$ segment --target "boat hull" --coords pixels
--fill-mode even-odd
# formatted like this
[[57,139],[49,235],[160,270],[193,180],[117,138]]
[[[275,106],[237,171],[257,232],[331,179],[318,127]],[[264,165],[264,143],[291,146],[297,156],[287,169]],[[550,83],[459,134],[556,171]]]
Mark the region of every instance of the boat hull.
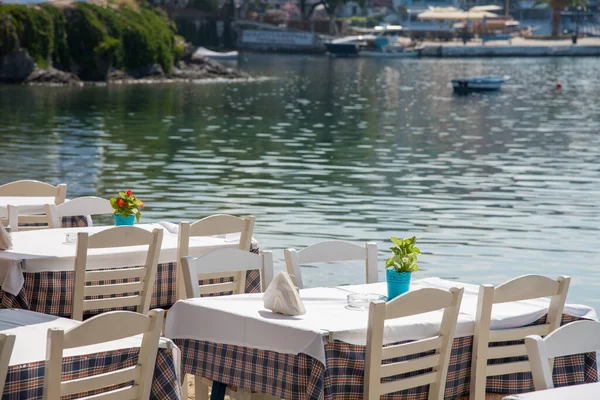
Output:
[[330,56],[337,57],[359,57],[359,45],[355,43],[326,43],[326,49]]
[[238,51],[224,52],[218,52],[212,51],[203,47],[199,47],[195,52],[192,57],[203,57],[216,60],[237,60],[239,55]]
[[359,52],[359,57],[380,58],[416,58],[420,56],[419,52],[415,50],[399,52],[393,52],[373,51],[363,50]]
[[500,90],[505,80],[501,78],[472,78],[470,79],[462,79],[452,80],[452,85],[455,92],[463,93],[474,92],[495,91]]

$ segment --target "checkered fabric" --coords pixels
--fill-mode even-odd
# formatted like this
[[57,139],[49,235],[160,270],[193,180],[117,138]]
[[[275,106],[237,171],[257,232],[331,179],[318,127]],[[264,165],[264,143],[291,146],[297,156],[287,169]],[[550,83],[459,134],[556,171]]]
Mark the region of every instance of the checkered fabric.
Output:
[[[139,348],[133,348],[65,358],[63,362],[63,380],[75,379],[108,372],[134,365],[137,361]],[[7,373],[2,400],[26,400],[42,399],[45,368],[44,361],[34,363],[11,366]],[[181,400],[181,388],[177,379],[173,356],[170,349],[159,349],[154,372],[150,400]],[[61,398],[65,399],[80,398],[81,394]],[[84,394],[88,396],[102,391],[95,391]]]
[[[0,291],[1,300],[0,307],[25,309],[52,315],[70,318],[72,310],[71,294],[73,290],[74,272],[68,271],[50,271],[52,272],[24,273],[25,283],[17,297],[3,291]],[[151,302],[151,308],[159,308],[168,309],[176,302],[175,263],[158,264],[158,267]],[[247,271],[246,288],[246,293],[258,293],[262,290],[259,270]],[[91,311],[85,313],[86,317],[94,315],[99,311]],[[130,282],[136,280],[120,280],[119,282]],[[124,308],[134,312],[135,308]]]
[[63,217],[61,223],[62,228],[73,227],[87,227],[88,225],[88,220],[86,216],[73,216],[71,217]]
[[[63,217],[61,221],[61,228],[78,227],[88,227],[88,220],[86,216],[72,216],[70,217]],[[38,227],[47,227],[47,223],[23,223],[18,226],[31,227],[33,226]]]
[[[232,386],[240,387],[286,399],[330,400],[334,399],[359,400],[363,398],[365,347],[337,341],[325,345],[327,367],[305,354],[292,355],[237,346],[212,343],[186,339],[175,339],[182,352],[182,372],[197,375]],[[468,396],[470,387],[470,373],[472,353],[472,336],[455,339],[453,343],[444,399],[453,399],[460,396]],[[556,358],[554,373],[555,386],[561,386],[597,382],[598,378],[595,353]],[[487,392],[509,394],[528,392],[534,390],[531,373],[516,373],[487,378]],[[428,396],[428,385],[386,395],[381,399],[425,400]],[[562,324],[579,319],[565,314]],[[545,316],[532,324],[544,323]],[[419,357],[423,355],[412,355],[403,359]],[[497,345],[507,345],[515,342],[504,342]]]
[[[24,286],[18,295],[14,296],[9,293],[0,290],[0,307],[25,309],[52,315],[70,318],[72,310],[71,296],[73,291],[74,271],[47,271],[46,272],[30,273],[24,272]],[[158,265],[151,301],[151,308],[158,308],[169,309],[176,301],[176,263],[166,263]],[[245,289],[247,293],[261,293],[261,284],[260,271],[256,270],[247,271]],[[84,318],[98,314],[99,310],[92,310],[85,313]],[[134,282],[135,278],[128,280],[110,281],[114,283]],[[201,281],[200,283],[213,283],[217,280]],[[232,278],[225,278],[218,281],[224,282]],[[259,248],[253,248],[252,252],[257,252]],[[133,307],[123,309],[135,311]]]

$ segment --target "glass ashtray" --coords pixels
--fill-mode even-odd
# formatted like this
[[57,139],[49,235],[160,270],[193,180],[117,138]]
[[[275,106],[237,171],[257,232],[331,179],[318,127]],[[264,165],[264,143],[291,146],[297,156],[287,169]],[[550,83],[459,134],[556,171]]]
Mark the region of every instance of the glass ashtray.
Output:
[[347,308],[358,310],[368,310],[371,302],[376,301],[387,301],[387,296],[371,293],[355,293],[347,295]]

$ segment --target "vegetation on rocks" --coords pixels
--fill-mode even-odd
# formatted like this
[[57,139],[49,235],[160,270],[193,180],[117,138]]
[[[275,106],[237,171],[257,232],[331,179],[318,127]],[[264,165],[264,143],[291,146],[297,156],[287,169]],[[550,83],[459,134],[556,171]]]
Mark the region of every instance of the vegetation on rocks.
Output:
[[147,68],[157,64],[167,73],[172,71],[175,59],[181,55],[181,45],[176,45],[174,25],[162,11],[144,5],[136,9],[126,7],[114,8],[79,2],[68,7],[58,8],[48,4],[39,6],[5,5],[0,3],[0,58],[19,48],[25,48],[40,67],[45,68],[51,65],[61,70],[71,72],[86,80],[104,80],[111,69],[130,71]]

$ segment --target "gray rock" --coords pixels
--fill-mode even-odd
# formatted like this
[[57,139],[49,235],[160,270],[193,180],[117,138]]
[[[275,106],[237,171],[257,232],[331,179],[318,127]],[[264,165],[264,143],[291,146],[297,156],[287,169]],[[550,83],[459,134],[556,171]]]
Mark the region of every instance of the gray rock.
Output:
[[21,83],[35,70],[36,66],[35,61],[30,56],[27,50],[23,48],[20,48],[2,58],[0,65],[0,82],[11,83]]
[[143,78],[147,78],[156,77],[164,75],[164,72],[160,64],[156,63],[149,66],[139,68],[131,69],[126,71],[127,75],[137,79]]
[[132,77],[123,71],[117,69],[111,68],[108,73],[106,81],[109,82],[121,81],[128,80],[132,79]]
[[25,85],[44,85],[79,86],[84,85],[78,77],[71,73],[49,68],[51,69],[35,69],[23,82]]

